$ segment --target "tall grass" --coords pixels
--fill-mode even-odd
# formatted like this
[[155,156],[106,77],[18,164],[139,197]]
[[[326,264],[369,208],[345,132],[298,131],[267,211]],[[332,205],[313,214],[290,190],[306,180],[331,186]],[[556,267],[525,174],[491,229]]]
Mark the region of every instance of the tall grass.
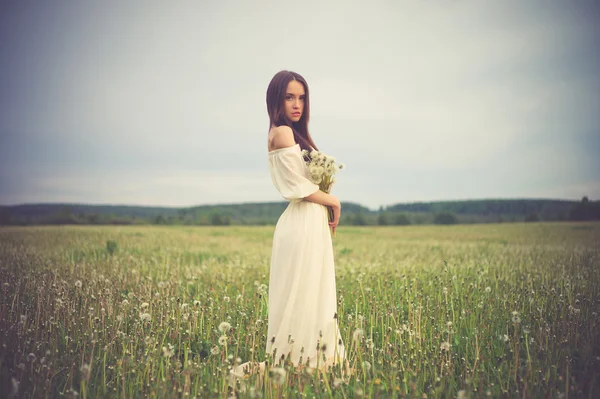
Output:
[[244,392],[233,392],[226,380],[233,363],[265,359],[269,269],[273,227],[62,227],[6,228],[0,229],[0,390],[24,397],[232,397],[378,397],[597,397],[600,393],[600,223],[550,223],[497,225],[378,227],[340,227],[335,241],[339,328],[355,375],[344,379],[337,369],[325,374],[283,365],[260,380],[252,375]]

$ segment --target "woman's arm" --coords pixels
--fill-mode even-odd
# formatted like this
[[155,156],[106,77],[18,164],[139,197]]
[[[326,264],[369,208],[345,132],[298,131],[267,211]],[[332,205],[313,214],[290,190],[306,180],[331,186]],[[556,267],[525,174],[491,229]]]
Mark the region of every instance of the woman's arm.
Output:
[[321,190],[317,190],[317,191],[304,198],[305,200],[334,208],[341,208],[340,202],[338,198],[330,194],[326,193]]
[[333,220],[328,222],[334,235],[340,219],[341,213],[341,204],[338,198],[330,194],[324,192],[318,189],[316,192],[304,198],[305,200],[316,203],[331,207],[333,211]]

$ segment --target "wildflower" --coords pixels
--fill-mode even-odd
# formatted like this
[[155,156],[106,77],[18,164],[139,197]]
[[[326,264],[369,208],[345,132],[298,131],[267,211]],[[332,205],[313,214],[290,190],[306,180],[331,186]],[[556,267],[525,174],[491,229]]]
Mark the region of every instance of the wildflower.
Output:
[[219,337],[218,341],[219,345],[224,346],[228,345],[227,344],[227,337],[225,335],[221,335],[223,336]]
[[364,369],[365,369],[366,373],[367,372],[371,369],[371,365],[368,361],[364,360],[362,364]]
[[227,322],[223,321],[225,322],[220,323],[220,324],[218,327],[219,331],[223,333],[227,333],[231,328],[231,325]]
[[366,340],[366,345],[367,349],[372,349],[373,347],[373,340],[370,338]]
[[503,335],[503,340],[504,342],[508,342],[509,340],[509,336],[506,334]]
[[172,344],[168,343],[168,347],[162,347],[163,355],[164,357],[168,358],[172,357],[174,353],[173,348],[174,350],[174,346]]
[[262,294],[265,294],[267,292],[268,288],[265,284],[260,284],[257,289],[258,292]]
[[491,287],[487,286],[485,289],[486,294],[487,293],[490,293],[491,291]]
[[182,303],[180,307],[182,311],[188,308],[188,304],[186,303]]
[[151,320],[152,319],[150,314],[148,313],[140,313],[140,318],[142,322],[150,322]]
[[278,367],[271,369],[269,375],[270,373],[270,376],[277,385],[281,385],[285,382],[286,374],[287,374],[285,370],[285,369]]
[[228,303],[230,302],[230,298],[228,296],[224,296],[223,299],[224,302]]
[[29,353],[27,357],[28,362],[34,362],[36,359],[36,355],[33,353]]
[[512,314],[512,322],[516,324],[520,323],[521,319],[520,320],[519,313],[517,311],[513,311]]
[[453,323],[451,322],[453,321],[448,321],[447,324],[447,326],[449,329],[452,328]]
[[214,346],[211,350],[211,354],[216,355],[220,353],[220,350],[218,346]]
[[200,301],[198,300],[194,300],[193,304],[195,305],[193,306],[200,306]]
[[149,307],[149,303],[145,302],[143,303],[142,303],[140,307],[141,309],[145,309],[145,308]]
[[357,328],[353,333],[353,340],[357,341],[361,340],[364,336],[364,332],[361,328]]
[[88,380],[91,372],[91,367],[89,364],[85,363],[80,367],[80,371],[83,377],[84,378]]
[[449,342],[445,341],[440,345],[440,349],[443,351],[449,351],[451,346]]
[[129,305],[129,301],[126,299],[125,298],[122,302],[122,306],[126,306]]
[[74,285],[75,285],[76,288],[82,288],[82,282],[80,280],[76,280]]

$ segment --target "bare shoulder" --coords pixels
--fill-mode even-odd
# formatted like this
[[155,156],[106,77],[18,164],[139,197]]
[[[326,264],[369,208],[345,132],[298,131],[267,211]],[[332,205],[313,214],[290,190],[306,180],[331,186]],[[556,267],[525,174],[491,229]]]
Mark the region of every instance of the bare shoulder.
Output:
[[296,144],[294,138],[292,129],[288,126],[282,125],[283,126],[274,127],[271,132],[272,137],[271,146],[271,150],[273,150],[281,148],[294,146]]

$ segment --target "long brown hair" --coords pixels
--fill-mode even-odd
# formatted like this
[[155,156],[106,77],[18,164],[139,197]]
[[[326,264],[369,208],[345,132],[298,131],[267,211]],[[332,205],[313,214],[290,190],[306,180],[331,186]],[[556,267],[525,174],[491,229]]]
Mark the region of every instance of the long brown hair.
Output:
[[[305,149],[309,151],[313,149],[318,150],[309,133],[308,128],[308,123],[310,115],[309,89],[305,80],[299,73],[283,70],[274,75],[268,86],[266,98],[267,108],[270,121],[270,126],[288,126],[292,129],[296,143],[300,145],[301,149]],[[293,80],[300,82],[304,87],[305,94],[304,109],[301,117],[298,122],[293,122],[286,117],[284,110],[284,104],[288,83]]]

